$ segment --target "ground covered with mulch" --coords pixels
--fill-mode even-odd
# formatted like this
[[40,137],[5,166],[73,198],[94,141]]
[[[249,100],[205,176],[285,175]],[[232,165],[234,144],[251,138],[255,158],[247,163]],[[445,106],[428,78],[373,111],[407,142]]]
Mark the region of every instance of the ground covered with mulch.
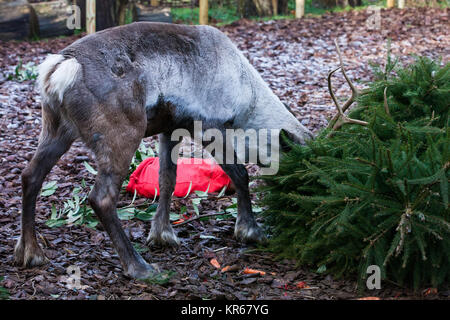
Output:
[[[233,239],[234,219],[200,219],[174,227],[183,243],[177,248],[149,248],[144,244],[151,223],[135,219],[123,221],[123,225],[132,241],[146,260],[175,273],[164,283],[147,283],[128,279],[122,275],[119,259],[101,225],[93,229],[83,226],[65,225],[53,229],[44,224],[49,219],[51,205],[59,206],[70,197],[74,186],[79,186],[84,178],[88,185],[93,183],[93,177],[82,163],[86,161],[95,167],[92,155],[80,142],[76,142],[68,153],[60,160],[45,181],[58,181],[58,187],[54,195],[39,198],[37,206],[37,225],[39,240],[51,262],[41,268],[27,270],[13,265],[13,249],[20,232],[20,209],[21,201],[20,174],[36,149],[40,126],[40,96],[35,92],[34,81],[22,81],[8,80],[8,75],[20,61],[38,64],[49,53],[56,53],[78,37],[71,37],[31,42],[0,42],[0,280],[0,286],[8,291],[10,299],[273,299],[352,299],[368,295],[388,299],[448,298],[450,291],[425,289],[415,292],[384,281],[381,290],[357,292],[355,278],[338,279],[315,273],[307,267],[299,268],[291,260],[277,260],[275,255],[240,244]],[[448,62],[450,44],[448,10],[429,9],[381,10],[379,30],[367,23],[374,12],[360,11],[332,14],[300,20],[286,20],[259,22],[242,20],[221,28],[240,48],[278,96],[290,107],[302,123],[315,131],[326,125],[328,118],[336,112],[326,88],[326,75],[338,62],[333,40],[338,39],[350,77],[360,86],[371,77],[369,62],[383,63],[386,57],[387,39],[391,39],[392,52],[406,62],[413,58],[408,54],[424,55]],[[211,195],[198,205],[200,214],[211,214],[232,206],[234,195]],[[67,270],[68,266],[79,266],[81,274],[81,288],[74,289],[67,286]],[[185,205],[189,214],[194,212],[192,201],[195,197],[185,199],[174,199],[171,210],[176,213]],[[341,75],[334,79],[335,92],[344,99],[349,92]],[[131,202],[131,195],[122,194],[119,206],[126,206]],[[242,271],[246,268],[261,270],[266,274],[247,274]],[[152,145],[155,139],[148,139],[147,144]],[[143,199],[138,199],[135,204],[143,203]],[[221,272],[225,266],[229,271]]]

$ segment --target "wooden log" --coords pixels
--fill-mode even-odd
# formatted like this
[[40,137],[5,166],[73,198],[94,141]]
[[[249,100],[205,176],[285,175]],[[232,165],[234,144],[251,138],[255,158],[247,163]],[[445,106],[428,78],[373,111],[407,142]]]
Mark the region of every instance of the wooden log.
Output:
[[172,23],[172,17],[170,12],[170,8],[154,8],[137,3],[136,5],[137,15],[137,21],[161,22]]
[[74,31],[73,29],[69,29],[67,25],[67,21],[70,15],[69,5],[67,2],[59,1],[51,1],[49,2],[35,3],[31,4],[38,17],[39,23],[40,37],[43,38],[59,36],[64,35],[72,35]]
[[395,0],[387,0],[386,5],[387,8],[393,8],[395,5]]
[[37,17],[32,6],[25,0],[0,0],[0,40],[12,40],[31,39],[39,36],[39,29]]

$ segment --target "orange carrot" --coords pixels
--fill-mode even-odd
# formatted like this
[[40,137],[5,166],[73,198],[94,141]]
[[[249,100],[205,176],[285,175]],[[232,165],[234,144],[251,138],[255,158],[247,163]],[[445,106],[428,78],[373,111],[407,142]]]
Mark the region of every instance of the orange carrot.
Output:
[[229,271],[231,267],[228,265],[226,266],[220,270],[222,271],[220,272],[225,272]]
[[423,295],[426,296],[431,295],[429,294],[433,295],[436,295],[438,292],[437,288],[427,288],[429,289],[425,289],[423,292]]
[[220,269],[221,266],[220,265],[218,261],[216,261],[218,260],[214,258],[210,260],[211,266],[212,264],[215,268]]
[[266,273],[266,272],[254,269],[251,269],[247,267],[243,270],[244,275],[245,274],[256,274],[265,275]]
[[296,288],[301,289],[309,288],[309,286],[303,281],[301,281],[296,284]]

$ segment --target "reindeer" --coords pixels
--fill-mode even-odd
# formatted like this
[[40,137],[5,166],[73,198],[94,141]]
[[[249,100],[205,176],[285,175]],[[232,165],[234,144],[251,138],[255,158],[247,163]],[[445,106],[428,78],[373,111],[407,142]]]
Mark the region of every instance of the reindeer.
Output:
[[[143,138],[158,134],[160,143],[160,191],[158,207],[152,222],[148,242],[176,246],[179,242],[169,222],[170,201],[176,180],[176,162],[169,157],[176,142],[171,140],[171,133],[178,128],[192,130],[193,121],[202,121],[204,128],[216,128],[223,131],[228,128],[283,129],[294,142],[303,143],[313,136],[288,110],[272,92],[257,72],[226,35],[212,27],[140,22],[101,31],[78,40],[57,54],[49,55],[39,67],[38,83],[42,99],[42,129],[37,150],[26,169],[22,173],[22,201],[21,236],[15,248],[15,262],[25,267],[32,267],[44,264],[47,260],[37,241],[35,230],[35,209],[36,199],[45,177],[63,154],[68,150],[75,139],[80,138],[95,155],[98,172],[95,184],[88,198],[89,202],[109,236],[119,256],[125,275],[134,278],[146,278],[158,270],[148,263],[136,252],[121,226],[116,213],[116,204],[122,182],[126,175],[133,156]],[[235,185],[238,201],[238,213],[234,234],[236,238],[244,242],[261,241],[265,236],[253,217],[248,185],[248,174],[243,164],[221,164]]]

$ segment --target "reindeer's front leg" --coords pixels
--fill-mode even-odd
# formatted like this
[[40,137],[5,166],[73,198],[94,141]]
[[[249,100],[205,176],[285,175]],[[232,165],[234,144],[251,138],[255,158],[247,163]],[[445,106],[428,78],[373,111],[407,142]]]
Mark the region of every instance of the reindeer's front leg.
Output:
[[159,162],[160,160],[159,181],[160,190],[159,201],[157,211],[152,221],[151,229],[147,241],[153,245],[169,245],[176,246],[180,243],[170,223],[169,217],[171,197],[175,187],[176,182],[177,158],[173,159],[171,157],[172,150],[178,141],[171,141],[169,133],[159,134],[160,152]]
[[234,234],[237,239],[244,242],[264,242],[266,238],[263,232],[255,220],[252,210],[248,184],[249,184],[249,178],[247,170],[243,164],[223,164],[221,167],[231,179],[235,185],[238,198],[238,214],[235,226]]

